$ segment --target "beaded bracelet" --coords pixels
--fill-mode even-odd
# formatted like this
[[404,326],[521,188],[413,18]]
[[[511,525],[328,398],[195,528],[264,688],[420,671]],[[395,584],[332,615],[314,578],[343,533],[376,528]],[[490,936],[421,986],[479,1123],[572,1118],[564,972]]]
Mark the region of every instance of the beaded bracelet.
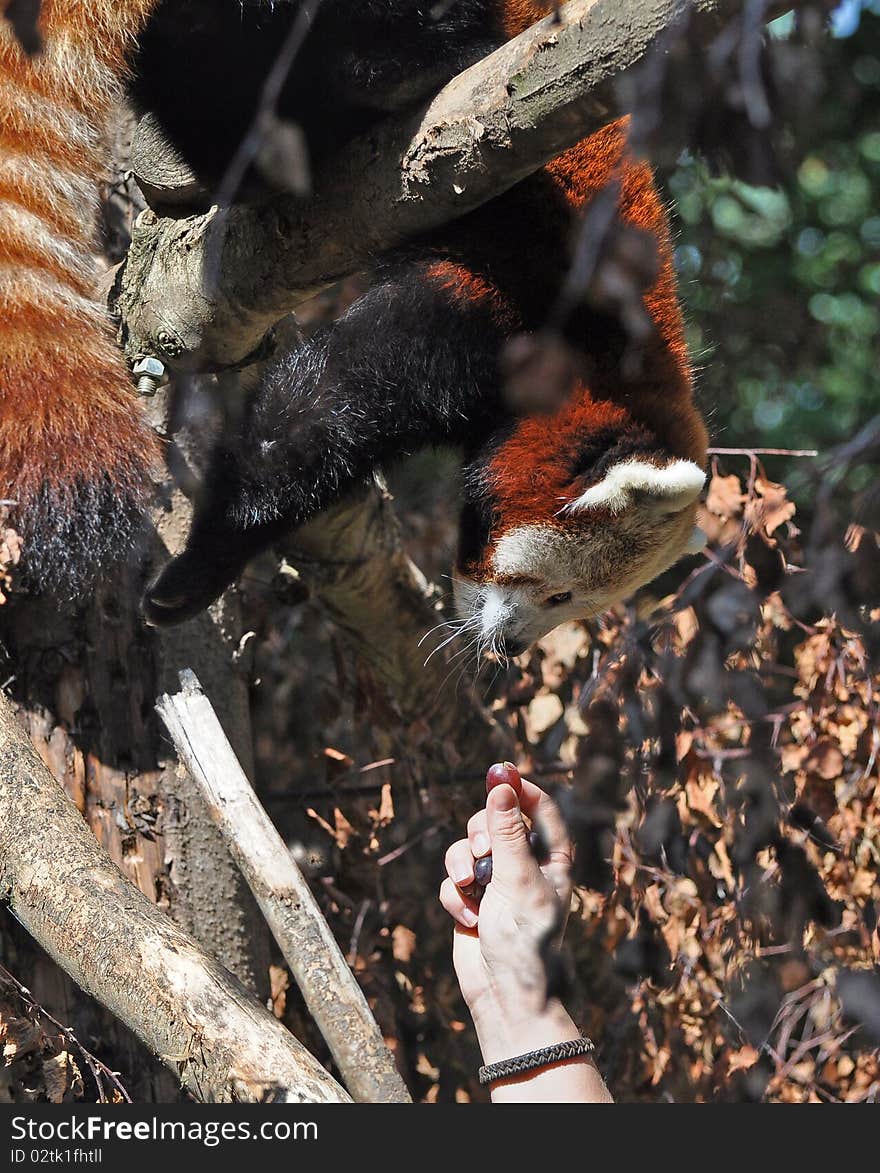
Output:
[[481,1067],[478,1074],[479,1084],[484,1085],[542,1067],[547,1066],[577,1056],[593,1052],[595,1048],[593,1042],[585,1036],[533,1051],[510,1059]]

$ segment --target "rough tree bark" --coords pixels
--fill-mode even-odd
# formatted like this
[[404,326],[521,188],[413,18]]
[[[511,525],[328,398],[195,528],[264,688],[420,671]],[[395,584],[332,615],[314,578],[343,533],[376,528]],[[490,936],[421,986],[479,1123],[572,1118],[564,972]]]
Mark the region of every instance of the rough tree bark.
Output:
[[349,1098],[307,1050],[228,973],[127,880],[115,866],[36,753],[9,700],[0,693],[0,867],[0,895],[18,919],[79,984],[115,1014],[171,1069],[198,1099],[209,1102],[347,1102]]
[[[81,811],[98,840],[124,874],[260,998],[268,991],[269,937],[252,897],[205,811],[200,796],[169,745],[152,710],[156,695],[176,683],[177,673],[187,666],[201,673],[242,762],[250,769],[252,757],[247,666],[238,662],[238,643],[243,625],[234,591],[182,632],[159,634],[144,627],[137,605],[145,577],[141,566],[123,567],[80,607],[65,609],[42,599],[16,599],[0,610],[0,635],[7,659],[6,674],[23,723],[41,757]],[[123,1032],[74,1015],[85,1035],[99,1034],[112,1037],[113,1060],[138,1080],[132,1094],[168,1096],[174,1085],[148,1066]],[[36,957],[25,973],[26,984],[66,1019],[76,1006],[76,996]],[[160,513],[155,559],[164,558],[166,549],[177,549],[186,528],[186,507],[178,500],[173,511]]]

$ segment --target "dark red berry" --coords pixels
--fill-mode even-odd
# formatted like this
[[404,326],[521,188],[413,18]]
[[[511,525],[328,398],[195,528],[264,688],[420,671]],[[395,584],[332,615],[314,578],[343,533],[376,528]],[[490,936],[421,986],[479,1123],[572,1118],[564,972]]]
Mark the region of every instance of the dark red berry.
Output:
[[486,887],[492,878],[492,857],[490,855],[476,860],[474,866],[474,872],[475,882],[482,887]]
[[502,784],[511,785],[514,789],[519,790],[521,779],[517,767],[511,763],[507,762],[492,765],[487,772],[486,779],[487,787],[491,789]]

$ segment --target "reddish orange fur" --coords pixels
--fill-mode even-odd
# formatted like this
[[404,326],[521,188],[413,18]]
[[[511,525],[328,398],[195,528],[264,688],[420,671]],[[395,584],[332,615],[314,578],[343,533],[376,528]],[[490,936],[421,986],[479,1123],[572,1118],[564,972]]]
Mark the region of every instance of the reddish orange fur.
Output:
[[[83,506],[95,484],[114,485],[120,517],[137,507],[149,488],[149,468],[157,454],[157,440],[140,415],[127,367],[111,338],[107,316],[94,297],[93,238],[97,188],[104,170],[103,127],[125,69],[125,56],[154,0],[43,0],[40,25],[44,49],[32,59],[23,54],[8,23],[0,18],[0,84],[4,97],[0,113],[0,497],[17,502],[11,519],[39,561],[54,540],[46,525],[60,533],[75,520],[69,514]],[[97,524],[96,518],[82,518],[84,529]]]
[[457,300],[472,304],[482,304],[488,308],[494,320],[501,326],[512,328],[515,321],[515,314],[508,300],[497,287],[484,277],[472,271],[464,264],[449,260],[442,260],[429,265],[426,270],[426,275],[429,280],[437,283],[451,294]]
[[672,262],[669,226],[649,165],[627,155],[627,119],[622,119],[600,130],[549,164],[545,171],[564,195],[573,218],[611,179],[621,179],[620,218],[652,234],[657,243],[660,266],[656,281],[643,298],[657,332],[643,347],[639,375],[627,382],[618,370],[604,374],[597,370],[592,386],[580,382],[567,402],[554,415],[521,419],[493,457],[488,473],[497,503],[499,533],[529,522],[547,523],[574,494],[569,471],[574,457],[586,434],[609,428],[622,432],[632,424],[647,428],[670,455],[690,459],[705,467],[707,434],[693,401],[691,375]]
[[558,6],[550,0],[502,0],[501,7],[501,22],[505,35],[509,38],[515,37],[536,22],[553,11]]

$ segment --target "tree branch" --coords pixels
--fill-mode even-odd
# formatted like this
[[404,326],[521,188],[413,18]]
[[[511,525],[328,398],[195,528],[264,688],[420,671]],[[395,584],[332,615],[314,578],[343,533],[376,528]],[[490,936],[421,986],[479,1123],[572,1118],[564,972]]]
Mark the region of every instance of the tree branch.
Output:
[[124,878],[94,838],[85,822],[35,752],[6,696],[0,692],[0,895],[25,928],[80,986],[114,1013],[203,1101],[350,1102],[344,1091],[289,1032],[249,995],[242,985]]
[[[272,323],[318,289],[365,264],[371,256],[455,218],[499,194],[608,121],[615,107],[615,88],[623,72],[642,61],[661,36],[692,7],[707,14],[737,11],[737,0],[573,0],[560,10],[558,21],[548,17],[453,79],[419,113],[384,123],[365,138],[350,144],[315,181],[312,196],[306,201],[290,196],[181,219],[165,219],[148,210],[138,218],[127,262],[118,277],[113,297],[128,355],[150,354],[207,370],[234,365],[252,352]],[[167,162],[157,156],[155,166],[167,188]]]
[[369,1103],[410,1103],[410,1098],[367,1003],[303,875],[253,791],[225,735],[215,712],[192,672],[181,672],[181,691],[163,695],[156,706],[180,756],[199,788],[212,818],[251,889],[351,1093],[357,1101]]

